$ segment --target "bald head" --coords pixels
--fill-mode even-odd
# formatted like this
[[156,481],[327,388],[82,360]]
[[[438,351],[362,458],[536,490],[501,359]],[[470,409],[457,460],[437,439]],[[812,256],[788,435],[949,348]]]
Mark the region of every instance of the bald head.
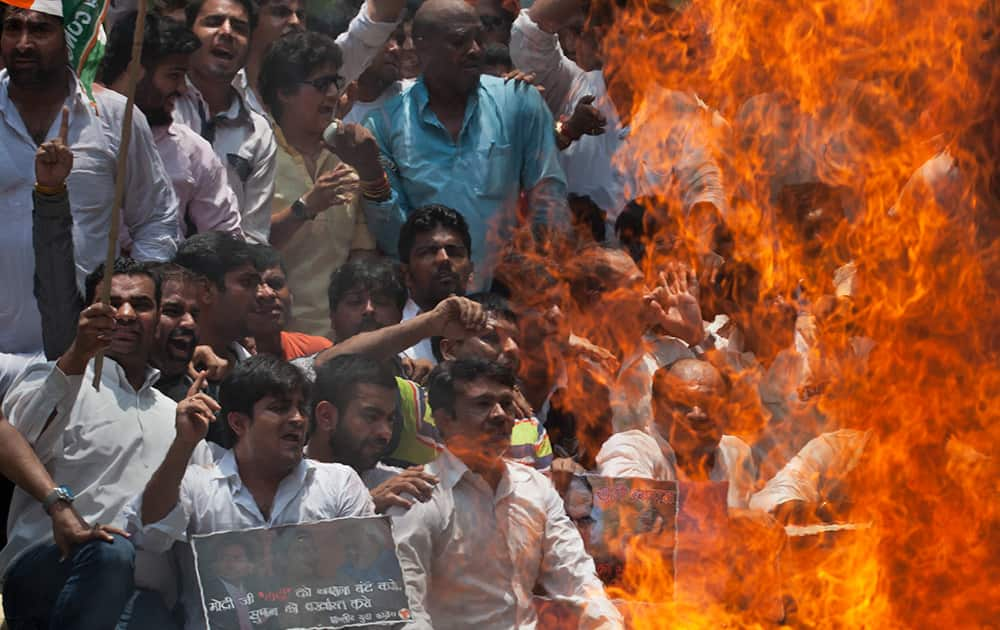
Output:
[[478,15],[475,9],[463,0],[427,0],[418,9],[413,19],[412,33],[415,40],[419,38],[429,38],[441,33],[448,24],[459,23],[479,24]]
[[454,99],[462,103],[478,84],[482,70],[483,52],[481,45],[482,27],[475,9],[462,0],[426,0],[415,14],[412,30],[416,52],[421,64],[424,82],[433,100],[441,102]]
[[675,381],[687,384],[696,389],[710,389],[716,392],[722,392],[725,388],[725,384],[720,372],[709,362],[695,359],[683,359],[671,365],[668,373]]

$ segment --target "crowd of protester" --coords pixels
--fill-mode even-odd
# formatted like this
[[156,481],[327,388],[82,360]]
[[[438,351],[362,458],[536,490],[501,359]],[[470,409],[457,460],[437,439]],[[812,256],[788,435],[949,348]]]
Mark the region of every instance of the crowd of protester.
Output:
[[[653,157],[635,135],[627,88],[602,67],[602,27],[579,0],[538,0],[522,9],[498,0],[342,1],[314,14],[299,0],[168,0],[147,14],[124,184],[119,252],[113,269],[104,268],[136,18],[134,3],[117,2],[107,17],[105,55],[91,96],[68,66],[60,3],[4,7],[0,80],[1,267],[5,301],[0,313],[0,471],[14,483],[0,568],[8,627],[104,630],[204,627],[195,578],[183,552],[191,535],[376,514],[390,515],[416,628],[534,628],[536,593],[577,604],[582,628],[620,628],[624,623],[597,576],[575,492],[590,492],[573,474],[727,483],[731,516],[757,512],[765,524],[850,518],[852,470],[862,465],[869,433],[823,415],[809,400],[831,380],[829,351],[861,363],[875,343],[859,332],[837,351],[818,344],[816,332],[851,304],[857,279],[851,262],[780,295],[761,290],[762,270],[735,258],[724,146],[739,131],[694,92],[663,88],[647,95],[646,120],[664,149]],[[836,194],[809,177],[775,189],[806,243],[819,243],[845,214]],[[929,194],[967,201],[969,190],[992,202],[944,151],[914,175],[899,202]],[[98,298],[110,275],[110,300]],[[105,357],[95,388],[97,355]]]

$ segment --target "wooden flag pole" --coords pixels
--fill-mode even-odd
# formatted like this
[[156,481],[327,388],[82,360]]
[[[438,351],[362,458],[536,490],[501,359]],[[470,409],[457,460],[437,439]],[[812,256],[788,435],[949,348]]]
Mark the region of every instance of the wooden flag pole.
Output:
[[[128,153],[131,136],[136,84],[138,80],[144,36],[147,0],[138,0],[138,10],[132,46],[131,59],[128,68],[126,94],[127,100],[118,158],[110,228],[103,277],[99,290],[99,300],[107,305],[110,301],[111,281],[116,257],[121,219],[121,207],[123,202]],[[103,366],[104,353],[100,350],[95,358],[93,387],[99,391]]]

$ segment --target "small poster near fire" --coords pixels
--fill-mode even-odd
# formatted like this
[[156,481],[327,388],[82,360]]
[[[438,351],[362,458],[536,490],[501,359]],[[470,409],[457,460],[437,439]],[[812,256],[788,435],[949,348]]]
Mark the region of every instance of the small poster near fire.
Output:
[[367,626],[401,627],[410,619],[409,606],[392,535],[391,524],[387,517],[338,519],[294,526],[217,533],[193,537],[192,544],[206,622],[210,630],[300,629],[311,630]]
[[606,585],[614,585],[620,582],[630,555],[640,548],[653,550],[652,554],[644,553],[644,562],[656,561],[665,574],[672,574],[672,553],[675,537],[678,499],[676,483],[636,478],[613,478],[588,475],[573,476],[563,495],[567,512],[580,531],[586,548],[595,561],[599,576]]

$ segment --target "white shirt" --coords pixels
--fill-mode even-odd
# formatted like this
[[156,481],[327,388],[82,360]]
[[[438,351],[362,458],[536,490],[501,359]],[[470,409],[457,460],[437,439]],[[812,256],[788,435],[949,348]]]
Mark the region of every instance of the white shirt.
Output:
[[599,136],[584,136],[560,153],[560,161],[566,173],[568,192],[588,196],[607,213],[613,223],[628,200],[643,196],[666,193],[675,187],[684,211],[701,202],[711,203],[721,211],[725,211],[725,198],[721,182],[721,171],[715,159],[715,129],[727,127],[725,122],[693,95],[657,88],[645,93],[645,103],[638,108],[631,126],[640,130],[656,125],[658,133],[635,136],[623,125],[609,96],[602,70],[586,72],[565,56],[555,35],[541,30],[524,9],[513,23],[510,46],[512,60],[519,69],[534,74],[545,89],[543,96],[555,116],[571,116],[580,98],[587,95],[595,96],[594,106],[607,118],[606,132]]
[[[38,146],[29,134],[17,108],[8,96],[9,76],[6,70],[0,70],[0,211],[3,217],[3,228],[0,232],[0,268],[3,272],[0,288],[4,298],[0,304],[0,352],[31,353],[42,349],[41,318],[34,295],[34,253],[32,241],[32,192],[35,181],[34,160]],[[82,292],[84,277],[105,261],[126,97],[95,85],[93,105],[74,76],[66,105],[70,108],[68,142],[74,157],[73,169],[67,180],[72,215],[77,279]],[[150,129],[143,114],[135,108],[127,164],[122,221],[133,242],[132,256],[139,260],[169,261],[176,252],[177,201],[155,146]],[[45,138],[50,140],[58,135],[62,114],[56,116]]]
[[[142,503],[141,490],[125,510],[126,527],[136,548],[156,552],[166,552],[177,542],[187,544],[191,535],[309,523],[343,517],[374,515],[374,508],[370,495],[359,477],[351,468],[338,464],[329,464],[303,459],[281,482],[276,493],[269,518],[264,517],[250,491],[242,483],[236,458],[230,450],[212,465],[190,465],[182,480],[178,503],[163,520],[143,526],[141,517]],[[205,627],[191,554],[181,552],[179,556],[181,560],[183,599],[188,629]]]
[[375,466],[361,473],[360,477],[367,488],[371,491],[383,483],[399,475],[404,469],[384,464],[378,461]]
[[[428,361],[433,365],[437,365],[437,360],[434,355],[430,338],[425,338],[413,346],[403,351],[403,355],[413,360],[423,360]],[[402,321],[407,321],[414,318],[422,312],[421,308],[410,298],[408,298],[403,310]]]
[[188,77],[186,93],[175,101],[174,120],[186,125],[200,135],[212,137],[207,129],[214,124],[214,139],[211,143],[216,154],[226,167],[228,183],[235,194],[240,209],[242,230],[249,242],[266,244],[269,238],[271,217],[271,199],[273,195],[277,145],[268,120],[249,106],[237,90],[233,90],[233,99],[228,109],[213,116],[198,89]]
[[[100,392],[92,387],[93,363],[89,364],[84,374],[66,376],[53,362],[31,365],[16,381],[3,403],[3,413],[28,441],[56,484],[68,486],[76,496],[74,506],[88,523],[113,524],[130,499],[140,492],[162,462],[175,436],[175,403],[153,387],[160,373],[147,367],[146,380],[137,392],[129,383],[121,367],[113,359],[105,358]],[[0,554],[0,572],[4,573],[28,548],[52,542],[51,521],[39,503],[18,487],[13,497],[8,524],[8,544]],[[163,567],[154,558],[137,558],[137,583],[154,588],[164,585]],[[211,456],[207,449],[199,448],[192,461],[210,461]]]
[[811,440],[758,492],[752,496],[749,504],[751,508],[770,512],[783,503],[791,501],[801,501],[809,503],[818,503],[827,484],[841,478],[856,467],[870,438],[870,432],[844,429],[820,435]]
[[[635,477],[666,481],[685,481],[684,474],[676,467],[676,457],[669,443],[661,437],[654,427],[647,431],[631,430],[614,434],[603,444],[596,458],[599,475],[607,477]],[[715,462],[709,476],[710,481],[729,481],[727,503],[730,508],[746,508],[753,488],[756,472],[749,445],[735,436],[723,435],[716,450]]]
[[400,94],[414,83],[414,79],[403,79],[405,80],[396,81],[391,84],[374,100],[370,102],[355,101],[352,106],[351,110],[346,114],[342,120],[346,123],[362,124],[369,113],[382,107],[382,105]]
[[579,628],[624,628],[621,617],[607,597],[579,533],[566,514],[561,499],[549,480],[534,469],[517,463],[505,462],[505,471],[495,492],[481,477],[471,471],[447,449],[424,469],[440,478],[428,503],[417,502],[406,511],[390,508],[397,547],[413,615],[415,629],[534,630],[538,622],[531,595],[536,584],[542,585],[553,598],[569,600],[584,610]]

